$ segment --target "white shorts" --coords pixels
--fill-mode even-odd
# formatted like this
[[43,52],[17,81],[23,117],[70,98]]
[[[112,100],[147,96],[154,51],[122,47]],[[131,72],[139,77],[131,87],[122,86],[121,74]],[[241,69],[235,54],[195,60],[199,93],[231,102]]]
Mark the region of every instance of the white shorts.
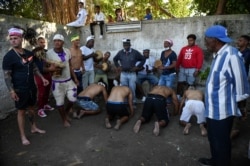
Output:
[[75,102],[77,98],[77,88],[75,83],[70,79],[70,80],[64,82],[60,82],[52,81],[53,90],[52,92],[54,97],[56,101],[56,105],[59,106],[65,105],[64,104],[65,98],[65,94],[70,102]]
[[182,112],[180,119],[182,121],[189,122],[190,119],[192,115],[195,115],[197,118],[197,123],[200,124],[205,122],[206,121],[205,118],[205,110],[204,103],[202,101],[196,100],[187,100],[185,103],[185,105]]

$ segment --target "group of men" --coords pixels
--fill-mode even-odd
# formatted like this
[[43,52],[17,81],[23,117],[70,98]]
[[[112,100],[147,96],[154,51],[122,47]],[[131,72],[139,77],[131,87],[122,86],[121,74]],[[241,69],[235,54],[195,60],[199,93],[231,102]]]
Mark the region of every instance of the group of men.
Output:
[[[237,105],[241,101],[246,100],[249,96],[249,87],[244,62],[249,68],[249,52],[246,46],[239,51],[243,54],[244,61],[236,48],[233,47],[228,44],[231,40],[227,35],[225,26],[216,25],[208,28],[205,33],[205,44],[208,50],[213,53],[213,59],[209,75],[207,79],[205,94],[205,98],[202,92],[191,89],[194,84],[194,80],[202,66],[202,62],[203,58],[193,57],[193,55],[199,55],[200,51],[195,44],[196,35],[190,35],[187,37],[189,45],[181,50],[180,54],[177,58],[175,53],[170,49],[173,44],[172,40],[166,39],[164,42],[164,50],[161,55],[161,64],[156,68],[162,70],[159,83],[150,90],[146,98],[141,116],[137,121],[133,129],[135,133],[139,133],[142,123],[149,121],[155,112],[157,119],[154,124],[153,132],[157,137],[160,132],[160,127],[166,126],[169,121],[169,113],[166,107],[169,98],[174,104],[174,112],[177,113],[184,106],[180,122],[185,125],[184,134],[188,134],[190,126],[189,120],[192,113],[196,115],[201,128],[201,135],[208,135],[211,151],[211,159],[202,158],[198,161],[205,165],[230,165],[231,151],[231,144],[230,135],[233,123],[234,117],[242,115]],[[46,52],[42,71],[52,73],[52,92],[55,99],[57,108],[63,121],[64,127],[70,127],[70,121],[69,114],[75,101],[82,109],[72,114],[79,118],[85,114],[95,114],[100,112],[100,108],[92,99],[97,95],[102,93],[106,104],[107,116],[105,119],[105,124],[106,128],[112,128],[111,121],[117,114],[119,116],[114,127],[117,131],[134,113],[133,103],[135,100],[135,91],[138,71],[145,69],[146,73],[149,74],[153,71],[147,65],[143,67],[146,60],[138,51],[132,48],[129,39],[123,39],[123,49],[119,51],[114,58],[114,63],[118,73],[120,73],[120,86],[113,87],[109,95],[107,94],[105,83],[93,83],[94,78],[94,74],[93,62],[96,55],[93,49],[95,39],[91,36],[86,39],[86,46],[79,47],[79,37],[74,35],[71,39],[72,43],[71,49],[67,49],[63,47],[64,41],[64,36],[60,34],[56,34],[53,38],[54,47]],[[16,28],[9,29],[9,37],[12,48],[4,57],[3,62],[3,67],[5,82],[10,92],[11,98],[15,101],[15,105],[18,110],[18,123],[22,144],[25,145],[31,144],[24,132],[25,115],[27,109],[31,126],[31,132],[45,133],[45,131],[38,128],[34,121],[35,105],[37,100],[36,87],[34,79],[34,74],[40,78],[43,86],[49,86],[49,78],[46,79],[39,70],[38,66],[33,60],[33,53],[23,48],[22,49],[23,30]],[[184,81],[189,85],[190,89],[183,92],[182,96],[181,107],[179,107],[177,96],[172,87],[173,76],[176,71],[179,75],[178,82],[182,84]],[[249,38],[242,36],[239,40],[239,45],[243,43],[249,43]],[[81,79],[76,75],[79,71],[83,74],[83,78]],[[204,126],[205,121],[207,124],[207,132]],[[65,95],[68,99],[68,103],[65,102]],[[205,108],[203,101],[205,99]]]

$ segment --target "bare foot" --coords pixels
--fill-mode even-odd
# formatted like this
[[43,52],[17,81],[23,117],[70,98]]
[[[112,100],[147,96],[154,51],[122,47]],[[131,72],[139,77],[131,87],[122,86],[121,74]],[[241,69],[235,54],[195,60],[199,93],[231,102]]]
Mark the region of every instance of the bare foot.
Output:
[[140,129],[141,124],[141,120],[137,120],[137,121],[133,129],[135,133],[138,133]]
[[31,133],[38,133],[42,134],[47,133],[45,132],[47,131],[43,130],[40,129],[36,127],[32,129],[31,128]]
[[65,120],[64,123],[64,127],[71,127],[71,123],[70,125],[69,121]]
[[184,135],[188,135],[189,134],[189,130],[191,126],[191,123],[187,123],[183,131],[183,132]]
[[78,118],[77,113],[78,112],[73,112],[72,118],[73,117],[74,118]]
[[66,116],[68,122],[71,122],[72,120],[67,114],[67,118]]
[[155,126],[153,130],[154,135],[157,136],[159,135],[159,123],[157,122],[155,122]]
[[110,123],[108,118],[106,118],[105,121],[105,125],[107,129],[110,129],[112,127]]
[[25,146],[30,144],[30,142],[26,137],[22,137],[24,138],[21,138],[22,144],[25,145]]
[[84,110],[80,110],[80,112],[78,116],[78,120],[79,119],[85,114],[85,111]]
[[207,131],[203,124],[201,124],[200,127],[201,131],[201,135],[204,136],[208,135],[207,134]]
[[116,124],[114,128],[114,129],[119,130],[119,129],[121,125],[121,121],[118,119]]

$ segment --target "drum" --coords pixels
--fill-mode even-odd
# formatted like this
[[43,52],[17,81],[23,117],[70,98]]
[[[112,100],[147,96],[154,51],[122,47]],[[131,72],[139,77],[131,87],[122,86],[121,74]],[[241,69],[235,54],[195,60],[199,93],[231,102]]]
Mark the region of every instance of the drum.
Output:
[[62,74],[63,69],[65,66],[63,62],[56,61],[54,60],[46,59],[46,62],[50,65],[55,65],[56,69],[53,73],[52,71],[52,76],[56,77],[60,77]]
[[97,62],[103,59],[103,55],[102,51],[98,50],[95,52],[96,56],[94,58],[95,61]]
[[63,68],[59,67],[56,67],[56,69],[52,74],[53,77],[60,77],[62,74]]
[[39,60],[40,59],[44,60],[46,56],[46,54],[45,50],[41,47],[36,47],[33,51],[35,58],[36,56]]
[[108,69],[108,63],[104,62],[102,64],[102,69],[105,73]]
[[162,62],[159,58],[159,60],[156,60],[154,64],[154,67],[157,68],[161,66],[162,66]]

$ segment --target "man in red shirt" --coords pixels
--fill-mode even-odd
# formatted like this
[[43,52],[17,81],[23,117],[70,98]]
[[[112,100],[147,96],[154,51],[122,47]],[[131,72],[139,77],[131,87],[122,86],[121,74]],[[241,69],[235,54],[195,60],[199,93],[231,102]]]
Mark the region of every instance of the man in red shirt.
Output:
[[190,34],[188,36],[187,35],[188,45],[182,48],[179,54],[176,65],[176,70],[178,74],[177,94],[181,95],[182,96],[185,89],[185,87],[192,85],[192,87],[195,83],[195,77],[197,77],[201,68],[202,68],[203,62],[203,52],[201,48],[197,45],[195,43],[196,37],[194,34]]

